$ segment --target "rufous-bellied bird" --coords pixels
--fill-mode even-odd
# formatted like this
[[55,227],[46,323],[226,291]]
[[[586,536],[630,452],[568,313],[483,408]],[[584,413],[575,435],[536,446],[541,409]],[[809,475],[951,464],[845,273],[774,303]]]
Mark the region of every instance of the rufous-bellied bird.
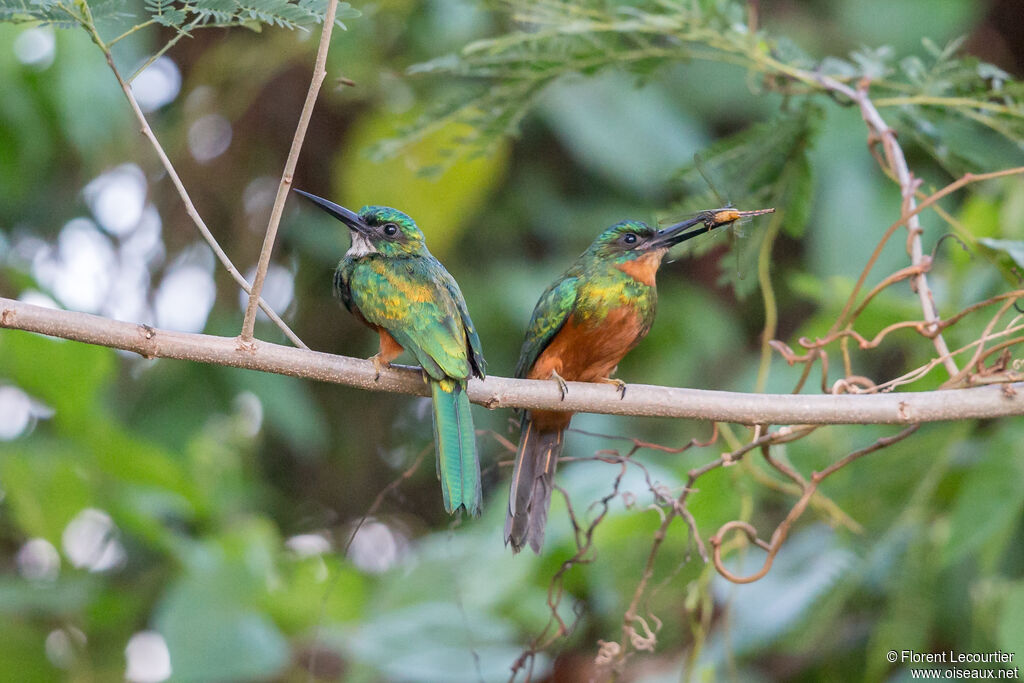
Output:
[[444,505],[449,514],[461,509],[478,516],[481,509],[480,470],[466,385],[470,376],[485,377],[485,364],[479,339],[457,282],[427,248],[423,233],[409,216],[391,207],[365,206],[358,214],[323,198],[295,189],[348,227],[352,244],[334,273],[334,293],[356,318],[379,333],[379,352],[371,358],[379,376],[381,369],[407,350],[421,366],[432,393],[434,436],[438,477],[441,482]]
[[[520,354],[515,376],[520,378],[556,380],[565,396],[567,380],[615,384],[624,397],[626,384],[611,377],[621,359],[645,337],[654,321],[656,304],[655,276],[665,254],[676,244],[745,217],[770,213],[772,209],[745,212],[727,208],[701,212],[692,218],[658,231],[639,221],[623,221],[603,231],[575,263],[544,291],[534,309]],[[512,478],[504,538],[516,553],[527,544],[538,554],[542,545],[557,462],[572,413],[536,410],[522,413],[521,434]]]

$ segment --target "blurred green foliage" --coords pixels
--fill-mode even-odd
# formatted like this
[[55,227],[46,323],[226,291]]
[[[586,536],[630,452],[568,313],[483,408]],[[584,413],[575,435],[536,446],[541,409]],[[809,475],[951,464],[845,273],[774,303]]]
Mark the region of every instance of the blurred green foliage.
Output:
[[[706,181],[740,208],[777,205],[779,222],[742,226],[743,235],[713,235],[662,268],[659,320],[618,372],[626,381],[749,391],[757,385],[765,304],[757,260],[768,243],[779,339],[791,344],[827,332],[883,231],[899,215],[899,193],[870,157],[859,112],[819,95],[767,86],[745,54],[852,77],[879,71],[884,109],[927,192],[965,172],[1022,164],[1019,75],[1024,37],[996,19],[1003,5],[958,1],[898,3],[831,0],[763,9],[761,33],[746,32],[746,4],[734,2],[580,4],[542,1],[487,7],[463,0],[384,0],[342,8],[329,59],[329,76],[301,158],[295,185],[350,205],[393,203],[417,217],[433,250],[461,282],[493,374],[510,373],[536,296],[601,229],[623,218],[667,218],[720,203]],[[475,681],[507,680],[511,664],[548,623],[548,584],[576,546],[563,498],[555,496],[545,554],[512,556],[501,544],[509,454],[498,437],[514,439],[507,412],[476,411],[487,498],[480,520],[452,520],[443,515],[433,471],[429,419],[420,400],[226,368],[135,358],[102,348],[9,331],[0,333],[0,384],[33,399],[30,425],[0,448],[0,680],[123,680],[134,634],[155,630],[168,648],[173,681],[330,680]],[[1007,420],[934,425],[835,474],[821,489],[847,517],[816,506],[797,524],[767,578],[745,587],[725,584],[699,558],[683,524],[669,528],[641,614],[662,624],[655,647],[627,661],[628,680],[905,680],[910,673],[884,659],[889,650],[1007,651],[1024,660],[1024,422]],[[180,77],[180,94],[149,112],[151,122],[218,240],[243,270],[255,263],[269,208],[265,188],[275,186],[306,88],[323,1],[91,2],[95,22],[123,73],[131,74],[166,47]],[[140,261],[126,237],[106,231],[120,264],[142,262],[144,300],[154,308],[169,274],[206,251],[136,124],[100,52],[55,3],[7,1],[0,15],[0,296],[59,295],[42,266],[74,218],[102,219],[84,186],[119,163],[138,163],[161,225],[157,255]],[[660,519],[643,474],[630,467],[605,520],[595,531],[593,560],[566,572],[559,615],[576,628],[535,659],[533,680],[589,680],[599,640],[616,640]],[[958,225],[923,214],[925,250],[953,229],[972,249],[942,242],[930,282],[944,316],[1006,289],[1023,263],[1024,195],[1019,177],[975,185],[942,203]],[[348,243],[337,223],[289,203],[275,260],[295,281],[284,317],[311,348],[368,357],[377,341],[331,300],[331,270]],[[746,518],[767,535],[795,502],[763,462],[754,458],[704,475],[688,504],[705,539],[727,521]],[[775,451],[806,475],[894,431],[891,427],[828,427]],[[679,446],[712,430],[696,422],[579,415],[577,429]],[[934,351],[927,341],[908,331],[851,358],[858,373],[883,381],[926,362]],[[621,467],[588,459],[563,465],[558,476],[582,521],[594,518]],[[657,484],[679,492],[689,471],[728,449],[720,442],[676,456],[644,448],[636,456]],[[920,315],[916,296],[899,284],[875,300],[856,322],[864,335]],[[242,322],[236,287],[216,270],[216,299],[204,331],[233,336]],[[198,124],[212,115],[229,122],[229,145],[210,159],[195,155]],[[564,454],[582,459],[604,448],[628,452],[629,440],[572,432]],[[766,391],[790,392],[800,372],[774,357],[764,378]],[[900,237],[886,247],[867,285],[908,264]],[[946,331],[952,347],[975,340],[987,321],[982,313]],[[760,551],[747,547],[728,554],[729,567],[747,574],[761,565]],[[920,94],[988,102],[992,109],[898,101]],[[693,41],[672,40],[670,17],[682,14]],[[619,28],[595,34],[591,23],[610,13]],[[568,12],[581,12],[577,32],[556,30]],[[932,389],[942,381],[937,370],[909,388]],[[264,321],[259,336],[279,342],[281,333]],[[643,41],[631,32],[638,24],[655,27]],[[364,525],[359,520],[393,481]]]

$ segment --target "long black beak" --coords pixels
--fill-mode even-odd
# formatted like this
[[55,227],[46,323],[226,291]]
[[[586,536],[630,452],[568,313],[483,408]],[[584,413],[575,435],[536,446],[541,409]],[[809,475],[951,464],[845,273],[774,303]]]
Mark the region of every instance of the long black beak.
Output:
[[[767,214],[775,212],[775,208],[747,211],[740,211],[730,208],[703,211],[688,219],[660,230],[649,245],[654,248],[668,248],[702,234],[709,232],[715,228],[732,223],[742,218]],[[697,225],[701,227],[689,230]]]
[[293,191],[307,198],[327,213],[346,224],[351,229],[364,233],[368,232],[369,228],[357,213],[350,210],[328,200],[293,187]]

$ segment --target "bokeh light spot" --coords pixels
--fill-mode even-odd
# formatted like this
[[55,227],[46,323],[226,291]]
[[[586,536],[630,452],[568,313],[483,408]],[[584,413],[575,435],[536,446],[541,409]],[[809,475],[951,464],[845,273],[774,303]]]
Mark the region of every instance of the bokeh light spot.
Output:
[[[286,310],[291,303],[294,293],[294,276],[286,267],[271,263],[268,267],[263,286],[261,297],[273,310],[279,314]],[[249,296],[244,290],[239,290],[239,304],[242,311],[247,308]],[[248,282],[253,282],[255,275],[255,268],[250,268],[245,277]],[[258,310],[258,319],[265,321],[269,319],[262,310]]]
[[34,420],[42,418],[46,419],[53,416],[54,410],[45,404],[31,397],[20,389],[13,386],[5,385],[0,387],[0,441],[7,441],[12,440],[20,436],[34,424]]
[[181,89],[181,74],[176,64],[168,56],[161,56],[137,76],[131,84],[132,91],[142,110],[148,113],[168,104],[176,98]]
[[56,49],[56,42],[53,28],[49,26],[35,27],[25,30],[15,39],[13,48],[15,56],[20,63],[42,70],[50,66],[54,60]]
[[215,300],[215,284],[209,271],[198,265],[186,262],[174,265],[168,271],[161,282],[154,298],[154,308],[157,325],[167,329],[185,332],[197,333],[202,331]]
[[23,433],[28,426],[31,416],[31,402],[27,394],[15,387],[9,386],[0,386],[0,441],[8,441],[16,438]]
[[84,218],[75,218],[65,224],[58,237],[56,248],[46,245],[33,255],[32,271],[37,281],[49,288],[63,305],[69,309],[93,313],[99,311],[107,295],[116,264],[113,248],[108,238],[101,233],[93,222]]
[[122,237],[127,235],[138,226],[143,213],[147,189],[147,182],[141,169],[136,164],[123,164],[101,175],[89,183],[84,190],[85,199],[101,227],[111,234]]
[[129,681],[136,683],[158,683],[165,680],[171,676],[172,670],[170,653],[165,640],[162,635],[154,631],[142,631],[134,634],[129,640],[125,650],[125,655],[127,662],[125,677]]
[[122,261],[139,261],[151,265],[158,263],[162,260],[165,254],[165,250],[162,240],[162,220],[154,205],[148,203],[143,210],[139,223],[127,238],[123,239],[119,250]]
[[209,114],[198,119],[190,127],[188,133],[188,142],[190,151],[195,159],[201,163],[206,163],[224,153],[230,145],[232,138],[232,128],[230,122],[224,117],[218,114]]
[[25,289],[19,296],[19,301],[33,305],[56,310],[61,308],[56,301],[49,296],[35,289]]
[[58,551],[49,541],[41,538],[34,538],[26,542],[19,550],[16,557],[16,562],[20,575],[26,579],[33,581],[54,581],[58,576],[61,563]]
[[250,438],[254,438],[258,435],[263,423],[263,406],[259,397],[254,393],[247,391],[243,391],[236,396],[234,400],[235,412],[238,418],[243,436]]
[[276,197],[279,181],[276,177],[262,176],[250,181],[243,192],[243,203],[246,213],[253,214],[270,210]]
[[355,566],[364,572],[376,574],[385,572],[396,564],[408,552],[408,541],[404,536],[382,522],[368,520],[359,528],[349,547],[348,556]]
[[65,553],[74,566],[96,572],[105,571],[119,566],[125,561],[125,553],[123,547],[117,537],[118,531],[111,518],[106,512],[93,508],[85,508],[65,527],[62,537],[62,545]]
[[72,626],[51,631],[47,636],[45,642],[45,649],[48,659],[53,665],[63,669],[70,669],[74,664],[76,647],[80,648],[85,646],[87,639],[82,631]]
[[322,555],[330,551],[331,547],[330,541],[321,534],[300,534],[288,538],[285,543],[286,547],[300,557],[306,557]]

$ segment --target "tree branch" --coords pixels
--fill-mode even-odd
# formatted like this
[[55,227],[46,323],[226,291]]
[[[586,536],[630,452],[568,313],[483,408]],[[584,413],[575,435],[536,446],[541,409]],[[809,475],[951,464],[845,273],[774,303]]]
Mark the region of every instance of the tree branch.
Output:
[[326,75],[326,60],[335,19],[338,0],[329,0],[325,15],[312,78],[300,116],[277,192],[265,235],[240,335],[244,341],[252,340],[254,330],[256,311],[284,207],[293,180],[293,176],[310,119],[323,81]]
[[[753,394],[632,384],[622,400],[616,387],[601,384],[568,382],[568,393],[563,401],[555,382],[492,377],[469,381],[469,399],[488,408],[521,408],[710,420],[748,424],[900,424],[1024,415],[1024,382],[955,390],[859,395],[835,395]],[[49,309],[0,297],[0,328],[18,329],[135,352],[147,358],[173,358],[256,370],[346,385],[362,389],[427,396],[429,392],[418,368],[399,367],[383,370],[377,382],[371,361],[288,347],[266,342],[168,331],[77,312]]]

